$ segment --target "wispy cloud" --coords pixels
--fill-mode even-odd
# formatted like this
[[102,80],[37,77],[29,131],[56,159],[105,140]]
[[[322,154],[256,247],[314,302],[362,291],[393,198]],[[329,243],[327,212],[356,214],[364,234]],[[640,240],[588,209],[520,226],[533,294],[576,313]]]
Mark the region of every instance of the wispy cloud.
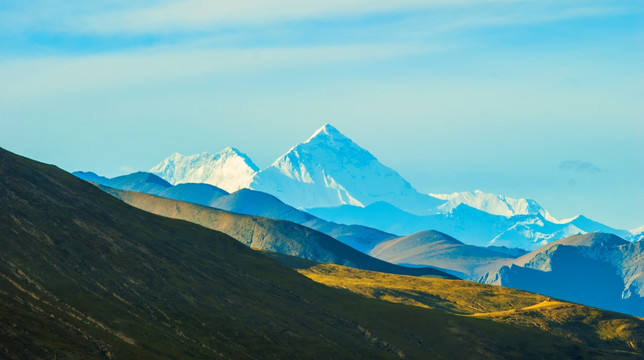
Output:
[[232,1],[225,0],[143,1],[132,2],[118,1],[105,2],[87,1],[78,6],[56,0],[29,2],[25,5],[9,7],[4,11],[0,10],[0,28],[33,28],[81,34],[108,35],[127,34],[131,35],[162,34],[201,31],[244,25],[264,25],[283,22],[323,19],[341,19],[351,17],[365,17],[381,14],[397,14],[406,13],[412,16],[428,12],[432,13],[425,25],[431,28],[454,29],[543,23],[583,17],[600,16],[624,11],[630,1],[617,3],[603,0],[581,2],[570,0],[554,1],[532,0],[412,0],[389,1],[385,0],[328,0],[324,1],[302,0],[254,0]]
[[245,0],[239,1],[217,0],[143,0],[134,2],[119,0],[108,1],[88,0],[78,4],[60,0],[35,0],[31,1],[9,0],[0,4],[0,29],[22,28],[28,26],[59,31],[93,32],[111,34],[125,32],[135,33],[164,32],[182,30],[192,30],[235,23],[266,23],[299,19],[315,19],[338,16],[366,15],[376,13],[404,11],[441,7],[455,7],[471,4],[512,2],[516,0],[403,0],[397,1],[375,0],[331,0],[323,1],[301,0]]
[[589,162],[578,160],[567,160],[559,163],[559,169],[563,171],[573,172],[578,173],[599,173],[604,171],[591,162]]
[[277,0],[268,1],[262,0],[231,1],[221,0],[189,0],[176,2],[164,2],[143,8],[109,12],[82,17],[76,24],[78,30],[99,33],[110,33],[121,32],[140,33],[197,30],[235,24],[262,24],[298,20],[321,19],[336,17],[361,16],[380,13],[409,11],[445,7],[458,7],[471,4],[514,2],[511,0],[402,0],[398,1],[376,0],[329,0],[325,1]]
[[11,103],[36,100],[43,97],[65,95],[71,93],[84,93],[97,90],[103,91],[118,88],[126,88],[132,85],[149,86],[179,79],[190,80],[209,75],[224,74],[229,75],[237,72],[260,71],[298,67],[308,67],[325,66],[341,63],[381,60],[415,54],[420,52],[439,51],[440,49],[424,48],[392,44],[378,44],[376,45],[352,45],[237,49],[204,49],[188,47],[161,47],[126,52],[85,56],[72,56],[31,59],[22,59],[0,62],[0,102]]

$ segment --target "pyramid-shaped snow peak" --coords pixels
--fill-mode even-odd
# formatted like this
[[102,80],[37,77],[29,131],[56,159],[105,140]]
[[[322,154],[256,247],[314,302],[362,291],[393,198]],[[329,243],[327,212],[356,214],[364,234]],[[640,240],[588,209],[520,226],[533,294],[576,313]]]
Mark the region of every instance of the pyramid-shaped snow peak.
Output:
[[254,174],[259,170],[247,155],[232,147],[228,147],[214,155],[207,152],[201,154],[187,155],[176,153],[167,158],[151,169],[150,172],[159,176],[173,184],[186,183],[207,183],[231,192],[248,187]]
[[370,153],[355,143],[330,124],[326,124],[315,132],[308,140],[298,144],[276,160],[270,167],[256,174],[250,186],[253,189],[273,194],[290,205],[301,208],[326,207],[347,204],[365,206],[378,201],[386,201],[402,209],[416,213],[426,213],[431,208],[443,203],[443,201],[418,192],[394,170],[382,164]]

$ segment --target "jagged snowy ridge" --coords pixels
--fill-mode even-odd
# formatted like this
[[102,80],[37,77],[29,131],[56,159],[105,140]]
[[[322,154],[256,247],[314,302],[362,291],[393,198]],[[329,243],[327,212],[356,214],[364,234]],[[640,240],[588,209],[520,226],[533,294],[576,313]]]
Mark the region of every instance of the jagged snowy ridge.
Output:
[[174,185],[182,183],[205,183],[210,184],[231,192],[244,188],[248,188],[255,173],[259,170],[249,157],[235,148],[229,147],[213,155],[207,152],[201,154],[187,155],[176,153],[167,158],[151,169],[150,172],[159,176]]

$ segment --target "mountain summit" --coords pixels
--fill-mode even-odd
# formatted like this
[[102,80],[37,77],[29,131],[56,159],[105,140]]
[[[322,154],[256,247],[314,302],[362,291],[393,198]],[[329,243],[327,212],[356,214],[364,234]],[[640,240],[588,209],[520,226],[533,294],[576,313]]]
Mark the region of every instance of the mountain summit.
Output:
[[345,140],[352,141],[330,124],[327,123],[314,132],[313,135],[305,142],[309,142],[316,138],[322,138],[327,137],[332,140],[336,140],[341,141]]
[[293,206],[303,208],[338,206],[346,204],[360,206],[366,206],[377,201],[386,201],[408,211],[424,213],[443,202],[443,201],[418,192],[395,171],[379,162],[372,154],[355,143],[330,124],[325,124],[307,140],[298,144],[276,160],[270,167],[256,174],[250,185],[252,189],[270,193]]
[[215,154],[206,153],[185,156],[176,152],[148,171],[159,176],[174,185],[182,183],[207,183],[223,189],[229,192],[233,192],[248,187],[254,174],[259,170],[248,156],[235,148],[229,147]]

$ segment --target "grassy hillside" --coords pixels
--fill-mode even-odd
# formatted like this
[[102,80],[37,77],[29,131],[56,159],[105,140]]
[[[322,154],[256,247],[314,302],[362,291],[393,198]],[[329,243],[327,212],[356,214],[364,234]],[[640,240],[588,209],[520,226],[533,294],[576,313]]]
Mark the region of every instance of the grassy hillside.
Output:
[[131,205],[152,213],[172,218],[186,220],[227,234],[247,245],[255,249],[262,249],[322,262],[340,264],[358,268],[400,274],[434,276],[445,278],[456,278],[451,275],[433,268],[426,267],[420,268],[412,268],[395,265],[372,257],[354,249],[329,236],[301,225],[286,221],[233,213],[200,205],[155,196],[141,193],[112,189],[103,187],[106,191]]
[[330,264],[319,264],[286,257],[276,254],[268,254],[317,282],[343,289],[371,298],[443,311],[449,313],[472,317],[490,319],[496,322],[515,325],[524,328],[541,329],[578,343],[589,344],[628,351],[640,352],[644,351],[644,320],[634,317],[549,298],[544,296],[519,290],[464,281],[450,281],[379,273],[361,270]]
[[0,331],[0,355],[6,359],[81,359],[98,358],[131,359],[468,359],[639,358],[642,354],[599,343],[582,344],[539,330],[436,310],[379,301],[318,284],[224,234],[187,222],[157,216],[129,206],[95,187],[56,168],[19,157],[0,149]]

